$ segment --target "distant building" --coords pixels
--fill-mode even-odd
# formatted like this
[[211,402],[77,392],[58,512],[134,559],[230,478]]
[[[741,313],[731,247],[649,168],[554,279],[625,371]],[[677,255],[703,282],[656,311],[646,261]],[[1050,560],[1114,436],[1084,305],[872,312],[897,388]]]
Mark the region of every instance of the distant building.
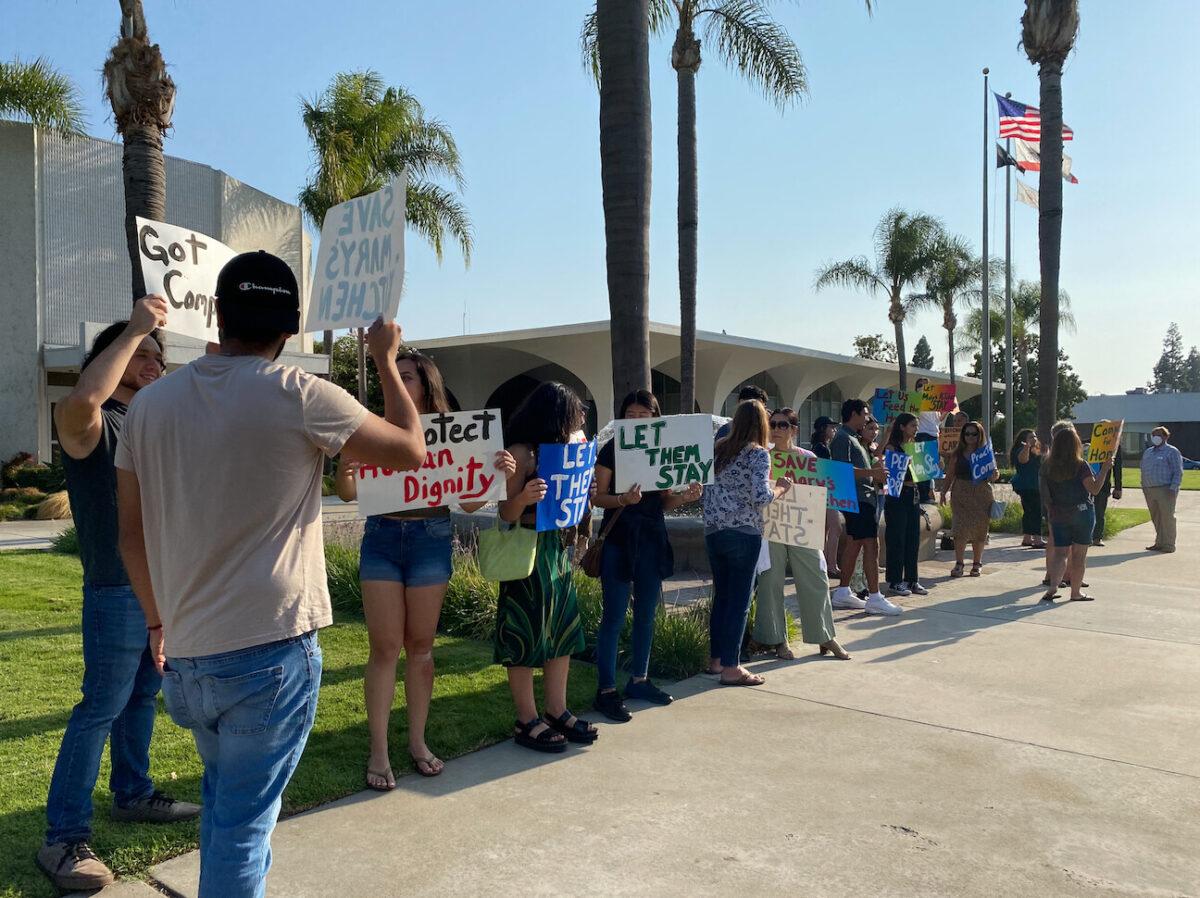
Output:
[[1126,455],[1139,456],[1149,443],[1149,434],[1155,426],[1164,425],[1171,431],[1171,441],[1186,458],[1200,459],[1200,393],[1148,393],[1143,390],[1120,395],[1101,395],[1093,396],[1075,406],[1072,412],[1084,441],[1090,438],[1092,425],[1101,420],[1121,420],[1125,421],[1121,447]]
[[[121,145],[85,136],[69,140],[22,123],[0,122],[0,314],[4,323],[0,333],[0,460],[26,450],[48,461],[55,445],[51,407],[75,385],[83,354],[98,330],[129,315],[132,291],[124,228],[124,201]],[[307,296],[311,249],[298,206],[277,199],[208,166],[167,156],[167,222],[202,231],[237,250],[265,249],[283,258],[296,274],[303,296]],[[328,372],[328,356],[311,354],[311,335],[289,339],[283,359],[318,373]],[[205,350],[200,341],[167,335],[166,360],[169,369],[187,363]]]

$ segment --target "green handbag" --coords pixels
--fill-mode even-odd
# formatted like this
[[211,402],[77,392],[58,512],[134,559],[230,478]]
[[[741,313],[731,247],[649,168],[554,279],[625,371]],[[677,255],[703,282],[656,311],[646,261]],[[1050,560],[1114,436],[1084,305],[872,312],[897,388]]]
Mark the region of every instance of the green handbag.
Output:
[[495,527],[478,532],[478,559],[480,571],[486,579],[500,581],[512,581],[524,579],[530,576],[534,569],[538,535],[536,531],[516,525],[506,530],[501,528],[501,519],[497,514]]

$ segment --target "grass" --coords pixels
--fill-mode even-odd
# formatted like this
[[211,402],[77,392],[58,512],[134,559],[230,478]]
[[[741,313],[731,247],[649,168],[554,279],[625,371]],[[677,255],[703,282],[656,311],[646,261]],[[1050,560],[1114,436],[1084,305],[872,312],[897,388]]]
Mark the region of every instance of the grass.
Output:
[[[1122,486],[1126,489],[1141,489],[1140,469],[1136,467],[1126,467],[1122,475]],[[1181,489],[1186,490],[1200,490],[1200,470],[1184,470],[1182,476]]]
[[[1105,517],[1104,539],[1109,539],[1126,529],[1146,523],[1150,520],[1149,510],[1139,508],[1119,508],[1110,502]],[[1022,534],[1022,510],[1020,500],[1007,503],[1004,516],[990,521],[989,532],[998,533]],[[949,505],[941,505],[940,508],[945,528],[949,530],[952,526],[952,513]],[[1043,533],[1048,532],[1048,526],[1043,522]]]
[[[81,642],[79,631],[81,571],[77,558],[62,554],[18,552],[0,554],[0,743],[0,895],[10,898],[48,898],[56,893],[32,860],[45,832],[45,796],[64,728],[77,694],[82,673]],[[302,759],[284,797],[284,814],[291,814],[361,790],[368,738],[362,695],[362,671],[367,652],[365,627],[352,609],[338,608],[335,625],[321,632],[324,668],[317,720]],[[492,664],[490,643],[445,636],[435,644],[438,669],[427,735],[432,748],[447,760],[502,740],[509,735],[513,716],[504,670]],[[143,876],[150,866],[198,846],[195,823],[158,826],[110,823],[107,752],[95,792],[94,848],[121,877]],[[157,781],[179,798],[198,801],[201,766],[189,733],[173,725],[159,701],[159,713],[151,749],[151,770]],[[399,688],[392,723],[393,757],[398,773],[413,770],[407,754],[403,692]],[[574,664],[569,696],[573,707],[586,707],[595,689],[594,668],[585,664]]]

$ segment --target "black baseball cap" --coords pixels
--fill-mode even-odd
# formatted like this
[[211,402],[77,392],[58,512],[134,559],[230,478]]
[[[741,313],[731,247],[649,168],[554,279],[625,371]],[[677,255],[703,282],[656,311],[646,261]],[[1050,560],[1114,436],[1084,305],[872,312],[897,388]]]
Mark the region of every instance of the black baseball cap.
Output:
[[297,281],[290,267],[281,259],[262,250],[240,254],[229,260],[217,275],[216,293],[224,320],[242,327],[277,331],[295,335],[300,330],[300,296]]

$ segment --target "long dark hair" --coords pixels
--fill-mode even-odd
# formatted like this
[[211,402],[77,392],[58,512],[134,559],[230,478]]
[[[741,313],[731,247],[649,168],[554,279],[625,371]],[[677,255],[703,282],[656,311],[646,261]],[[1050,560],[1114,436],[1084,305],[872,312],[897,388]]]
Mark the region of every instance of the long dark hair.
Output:
[[1049,458],[1043,467],[1047,479],[1057,481],[1065,481],[1073,479],[1078,474],[1083,463],[1081,439],[1074,427],[1061,429],[1053,438]]
[[899,451],[903,451],[903,429],[910,423],[917,420],[917,417],[911,413],[903,412],[898,415],[893,421],[885,445]]
[[413,347],[406,346],[401,348],[397,355],[397,362],[410,361],[416,367],[423,391],[423,414],[446,412],[452,411],[446,393],[443,378],[434,360]]
[[718,474],[748,445],[755,445],[765,448],[769,439],[768,415],[763,404],[756,400],[747,400],[739,403],[732,418],[730,431],[727,436],[717,441],[715,448],[715,469]]
[[1028,427],[1019,431],[1010,450],[1010,463],[1014,468],[1017,464],[1020,451],[1026,440],[1034,431]]
[[[86,369],[95,359],[115,342],[125,330],[129,324],[128,320],[122,320],[113,323],[104,329],[95,337],[89,350],[83,359],[80,370]],[[158,345],[161,352],[165,349],[161,330],[157,328],[149,333]]]
[[661,416],[660,402],[650,390],[641,389],[630,392],[622,401],[617,419],[625,419],[629,408],[633,405],[640,405],[650,410],[655,417]]
[[505,441],[507,445],[524,444],[536,447],[541,444],[567,443],[572,434],[583,428],[585,417],[583,403],[573,390],[559,382],[548,381],[538,385],[519,406],[505,426]]

